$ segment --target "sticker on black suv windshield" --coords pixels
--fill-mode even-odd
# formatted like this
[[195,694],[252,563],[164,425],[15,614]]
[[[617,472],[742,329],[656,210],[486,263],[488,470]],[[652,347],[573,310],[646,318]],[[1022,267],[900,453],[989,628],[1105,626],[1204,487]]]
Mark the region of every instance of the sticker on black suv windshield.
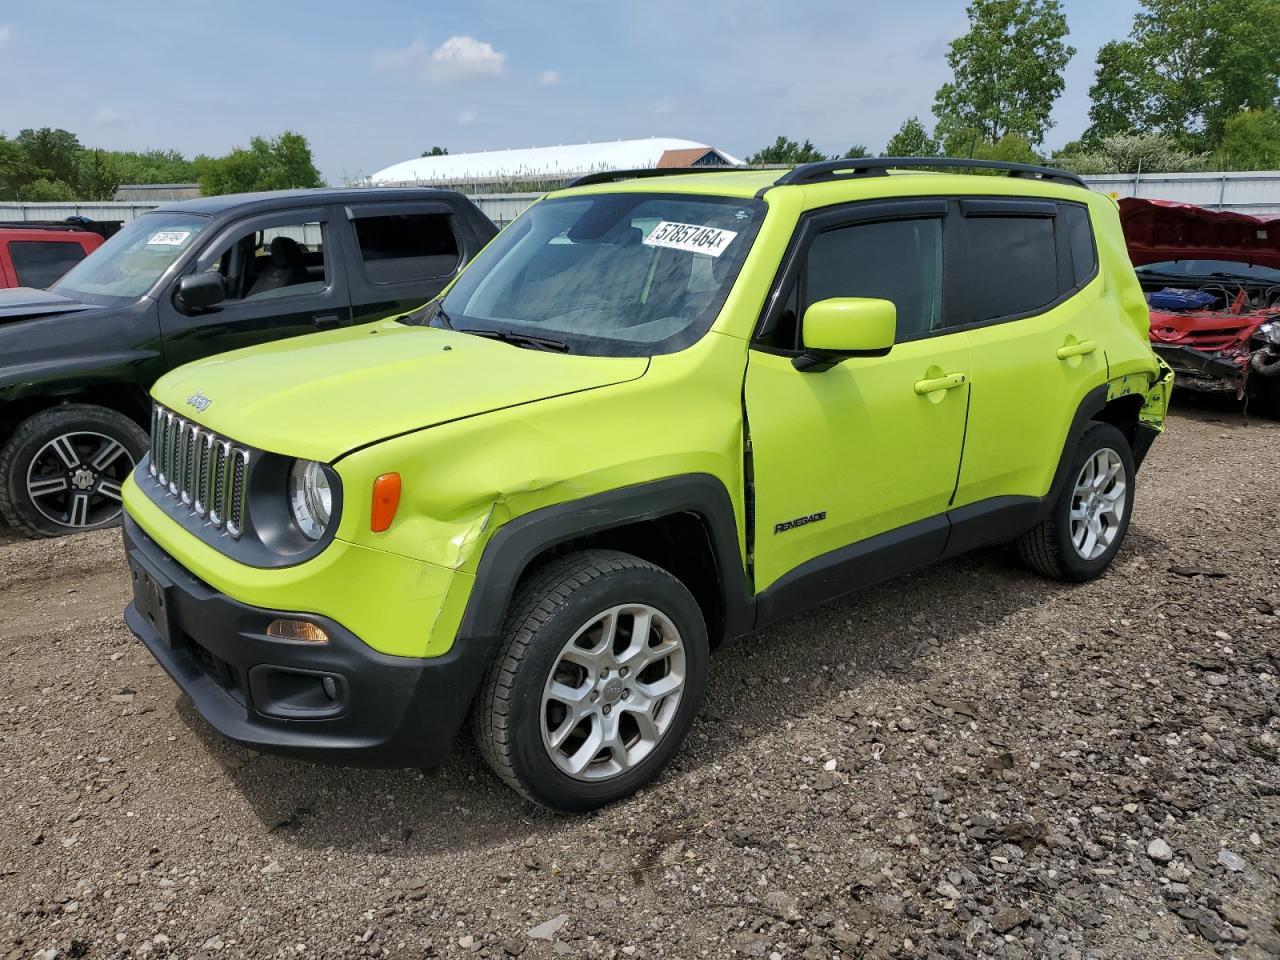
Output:
[[737,232],[710,227],[676,222],[661,221],[643,241],[646,245],[673,249],[719,257],[737,235]]
[[182,245],[191,234],[190,231],[171,230],[157,232],[147,241],[147,245],[158,245],[175,246]]

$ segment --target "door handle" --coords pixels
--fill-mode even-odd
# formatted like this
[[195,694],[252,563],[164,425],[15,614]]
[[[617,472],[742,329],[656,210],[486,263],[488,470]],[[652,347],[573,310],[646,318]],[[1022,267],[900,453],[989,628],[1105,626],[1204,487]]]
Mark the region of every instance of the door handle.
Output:
[[1092,341],[1081,341],[1063,345],[1056,350],[1056,355],[1058,359],[1065,360],[1075,357],[1087,355],[1093,353],[1097,348],[1096,342]]
[[339,316],[335,314],[327,314],[325,315],[314,315],[313,320],[314,326],[319,330],[330,330],[335,329],[339,326],[341,321]]
[[963,373],[953,373],[938,378],[918,380],[914,385],[914,391],[917,395],[924,396],[942,390],[950,390],[964,385],[968,381]]

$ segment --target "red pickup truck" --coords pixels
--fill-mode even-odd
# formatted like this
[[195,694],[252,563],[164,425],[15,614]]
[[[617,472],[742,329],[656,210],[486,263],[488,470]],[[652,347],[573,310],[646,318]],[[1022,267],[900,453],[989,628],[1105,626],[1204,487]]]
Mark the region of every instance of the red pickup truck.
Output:
[[0,223],[0,288],[20,287],[47,288],[104,242],[101,235],[70,224],[24,222],[20,223]]

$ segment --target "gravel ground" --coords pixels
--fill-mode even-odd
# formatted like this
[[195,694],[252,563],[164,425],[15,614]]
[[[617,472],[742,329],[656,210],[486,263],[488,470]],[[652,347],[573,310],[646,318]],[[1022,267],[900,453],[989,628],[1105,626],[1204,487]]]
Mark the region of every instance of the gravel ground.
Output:
[[500,785],[466,743],[439,775],[318,767],[258,754],[218,741],[120,622],[129,582],[114,531],[45,543],[0,542],[0,957],[226,956],[745,957],[1263,958],[1280,956],[1280,709],[1276,676],[1280,668],[1280,425],[1245,421],[1231,407],[1180,409],[1144,468],[1130,541],[1106,579],[1075,588],[1038,580],[998,550],[947,563],[791,621],[717,654],[707,706],[672,771],[640,796],[588,817],[557,817],[530,807]]

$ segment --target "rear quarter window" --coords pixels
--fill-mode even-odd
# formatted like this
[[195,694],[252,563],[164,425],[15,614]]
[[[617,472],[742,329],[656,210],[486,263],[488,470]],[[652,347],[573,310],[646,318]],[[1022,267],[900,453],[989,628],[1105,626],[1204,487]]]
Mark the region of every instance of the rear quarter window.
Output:
[[1089,282],[1096,272],[1098,264],[1095,244],[1091,222],[1087,208],[1082,205],[1067,203],[1059,204],[1060,236],[1065,238],[1070,258],[1074,285],[1077,289]]

